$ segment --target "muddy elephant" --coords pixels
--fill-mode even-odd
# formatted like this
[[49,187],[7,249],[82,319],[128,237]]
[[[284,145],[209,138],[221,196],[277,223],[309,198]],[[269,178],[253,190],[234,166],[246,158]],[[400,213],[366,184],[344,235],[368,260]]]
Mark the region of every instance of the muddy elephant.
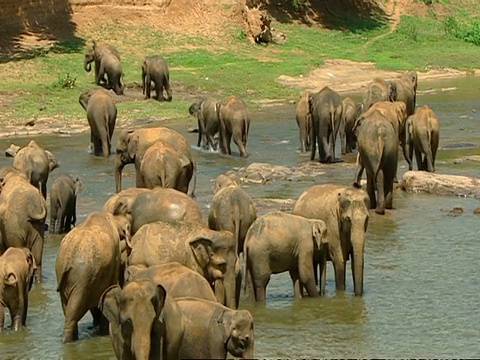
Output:
[[116,192],[121,191],[122,171],[126,164],[134,163],[136,171],[136,182],[141,184],[140,173],[140,168],[141,160],[147,149],[156,142],[160,140],[170,145],[189,159],[189,163],[185,165],[184,172],[193,167],[193,186],[190,194],[193,198],[196,185],[196,161],[191,150],[190,146],[184,136],[174,130],[164,127],[158,127],[156,128],[149,128],[133,130],[124,130],[119,134],[116,148],[115,169],[115,178]]
[[225,98],[217,104],[217,112],[220,126],[219,141],[221,153],[224,154],[231,155],[231,149],[230,145],[232,138],[239,150],[241,157],[248,157],[246,147],[250,124],[250,119],[247,105],[243,100],[236,96],[232,95]]
[[21,148],[15,153],[10,153],[9,157],[13,155],[13,168],[25,174],[26,178],[30,181],[31,184],[40,189],[44,198],[47,196],[47,183],[49,175],[53,170],[59,167],[59,165],[52,153],[42,148],[32,139],[25,147]]
[[87,46],[86,52],[84,58],[84,71],[91,72],[91,63],[94,62],[95,76],[95,85],[104,85],[109,89],[113,89],[117,95],[122,95],[124,87],[121,81],[123,74],[120,56],[116,48],[109,44],[105,43],[98,43],[93,40],[91,45]]
[[180,360],[179,351],[184,335],[184,324],[185,320],[182,312],[175,301],[167,292],[163,286],[145,278],[130,280],[122,289],[117,285],[110,286],[101,296],[98,306],[109,321],[109,332],[115,354],[118,359],[137,359],[165,359]]
[[183,153],[177,151],[176,148],[161,140],[155,143],[148,148],[140,160],[139,176],[136,178],[141,181],[135,185],[138,187],[153,188],[157,186],[167,188],[173,188],[184,193],[188,193],[189,184],[193,174],[193,164],[189,158]]
[[181,222],[180,221],[168,222],[157,221],[143,226],[133,236],[129,245],[131,250],[128,260],[128,265],[141,265],[150,266],[175,261],[197,272],[205,277],[210,284],[219,283],[214,287],[216,298],[221,302],[226,302],[228,307],[235,308],[236,304],[235,292],[236,288],[234,267],[238,259],[235,253],[235,241],[231,232],[225,231],[215,231],[198,224]]
[[[142,64],[142,89],[146,99],[151,98],[151,83],[154,82],[154,89],[156,92],[155,99],[161,101],[165,100],[169,102],[172,100],[172,91],[169,80],[169,68],[164,58],[158,55],[152,55],[145,58]],[[163,95],[164,90],[167,95],[166,99]]]
[[13,331],[18,331],[21,327],[26,325],[26,321],[28,308],[28,293],[32,287],[33,275],[35,268],[35,263],[34,258],[30,251],[26,248],[17,248],[11,247],[6,250],[0,258],[0,279],[3,279],[0,283],[0,333],[4,328],[6,307],[9,310]]
[[198,122],[198,136],[197,147],[201,147],[203,139],[203,148],[213,150],[217,150],[217,144],[214,137],[219,131],[219,120],[217,112],[217,100],[212,97],[207,97],[191,104],[189,108],[189,114],[195,116]]
[[379,78],[374,78],[367,86],[367,92],[366,96],[364,100],[364,111],[366,111],[375,103],[381,101],[395,101],[397,98],[397,87],[393,86],[392,82],[388,82],[383,79]]
[[338,93],[326,86],[318,92],[310,95],[309,100],[309,107],[312,117],[311,144],[311,161],[315,159],[316,150],[318,144],[319,158],[320,162],[325,163],[335,163],[335,145],[336,139],[342,120],[343,108],[342,99]]
[[407,116],[413,115],[415,113],[416,99],[416,93],[417,81],[416,72],[412,71],[407,73],[399,75],[398,77],[393,79],[389,82],[389,86],[393,88],[393,92],[397,95],[391,99],[393,101],[403,101],[406,105],[406,110]]
[[385,209],[392,209],[393,205],[393,187],[396,176],[398,164],[398,148],[399,146],[398,135],[390,121],[380,114],[376,112],[365,118],[358,130],[358,170],[356,179],[354,186],[359,187],[361,176],[364,168],[367,176],[367,191],[370,198],[370,206],[378,214],[385,214]]
[[418,170],[433,172],[435,171],[435,160],[439,142],[439,120],[435,113],[427,104],[418,109],[414,115],[408,118],[405,133],[405,157],[409,166],[409,170],[413,170],[413,160],[412,156],[414,151]]
[[90,138],[93,149],[94,155],[108,157],[111,153],[111,142],[116,123],[117,113],[117,108],[111,96],[105,89],[99,88],[95,89],[92,89],[81,94],[79,98],[79,102],[86,112],[91,134]]
[[216,177],[214,181],[213,192],[214,194],[218,192],[221,188],[230,186],[232,185],[240,187],[241,185],[241,180],[239,176],[233,171],[227,171],[227,172]]
[[107,288],[118,283],[120,267],[120,243],[122,239],[129,242],[130,232],[130,221],[124,216],[117,216],[104,212],[92,212],[83,223],[74,228],[62,239],[57,256],[55,266],[57,285],[65,318],[62,339],[63,344],[78,339],[78,321],[90,310],[94,320],[94,325],[104,325],[98,305],[100,297]]
[[74,178],[70,175],[66,173],[60,173],[53,182],[50,189],[50,226],[49,231],[52,233],[65,233],[70,231],[72,226],[75,226],[76,220],[76,206],[77,196],[84,185],[79,178]]
[[356,146],[356,135],[354,131],[354,126],[357,119],[363,111],[363,104],[357,103],[349,97],[345,97],[342,102],[343,106],[342,117],[342,122],[340,126],[339,133],[340,138],[341,142],[341,151],[342,155],[348,153],[352,153]]
[[185,330],[180,353],[180,359],[226,359],[228,354],[243,359],[254,359],[254,325],[253,318],[248,310],[233,310],[215,302],[189,297],[191,298],[179,298],[175,300],[182,313],[185,318]]
[[304,287],[310,297],[317,297],[320,293],[316,290],[314,271],[314,264],[320,262],[322,254],[325,254],[327,242],[326,235],[327,229],[324,220],[309,219],[299,216],[279,211],[265,214],[257,219],[250,228],[247,234],[244,245],[245,273],[246,281],[252,281],[255,302],[266,302],[266,288],[272,274],[277,274],[282,272],[289,271],[293,284],[295,298],[302,298]]
[[[369,214],[369,196],[363,189],[349,188],[332,184],[319,184],[309,188],[301,194],[293,210],[293,214],[325,221],[327,228],[327,238],[328,248],[327,259],[332,261],[335,271],[336,290],[345,291],[345,277],[346,263],[350,257],[355,295],[359,296],[363,294],[364,254],[365,234],[367,230]],[[325,294],[325,283],[326,267],[320,267],[320,294]]]
[[1,185],[0,200],[0,254],[10,247],[25,247],[29,249],[34,256],[36,268],[35,273],[36,282],[42,282],[42,263],[44,242],[45,220],[47,213],[47,206],[45,200],[39,190],[29,183],[23,175],[19,175],[16,171],[12,171],[5,176]]
[[310,134],[312,126],[312,120],[308,100],[310,95],[310,91],[305,91],[301,93],[301,94],[296,107],[296,120],[299,130],[300,143],[300,147],[301,153],[305,153],[306,151],[310,150]]

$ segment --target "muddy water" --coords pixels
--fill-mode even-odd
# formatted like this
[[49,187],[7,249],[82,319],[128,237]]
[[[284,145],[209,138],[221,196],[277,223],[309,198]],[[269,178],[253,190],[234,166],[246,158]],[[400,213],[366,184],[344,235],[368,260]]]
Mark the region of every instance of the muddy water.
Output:
[[[473,357],[480,354],[478,302],[480,264],[477,255],[480,251],[478,232],[480,218],[472,214],[480,204],[477,199],[404,194],[397,190],[394,200],[395,209],[382,217],[372,214],[367,236],[365,260],[365,295],[360,298],[352,296],[352,280],[347,272],[347,292],[337,295],[334,290],[333,268],[328,269],[327,294],[324,298],[293,301],[290,279],[284,274],[273,276],[267,290],[267,306],[256,307],[244,298],[241,305],[255,315],[256,354],[259,358],[380,357]],[[60,341],[63,324],[63,316],[56,288],[54,263],[61,236],[47,235],[45,243],[44,268],[45,283],[33,287],[26,330],[15,334],[8,331],[0,335],[0,358],[37,359],[113,359],[109,338],[97,336],[92,328],[89,314],[80,323],[80,341],[63,346]],[[429,104],[441,118],[441,139],[437,167],[437,172],[478,176],[479,163],[470,162],[454,165],[452,159],[479,153],[480,109],[478,98],[479,78],[464,78],[420,85],[420,90],[428,92],[418,96],[418,105]],[[308,156],[299,155],[297,129],[294,119],[294,105],[264,109],[254,114],[248,146],[250,157],[246,160],[195,149],[199,171],[197,196],[206,213],[211,196],[211,179],[222,172],[254,162],[268,162],[280,165],[295,165],[308,161]],[[97,158],[88,153],[88,133],[69,137],[49,136],[38,137],[37,141],[56,155],[62,166],[51,175],[64,171],[80,177],[85,186],[78,200],[78,222],[83,221],[89,212],[101,209],[103,203],[114,192],[113,173],[113,159]],[[353,157],[346,157],[346,163],[325,167],[325,174],[312,181],[270,183],[245,187],[254,198],[296,198],[302,191],[316,182],[351,183],[354,175]],[[186,129],[193,125],[193,121],[187,124],[160,123],[184,132],[191,144],[196,144],[196,134],[187,134]],[[465,211],[461,216],[451,217],[440,209],[449,209],[460,205]],[[125,167],[124,187],[133,185],[133,167]],[[24,146],[29,139],[1,140],[4,148],[12,141]],[[460,90],[430,93],[430,89],[458,87]],[[405,161],[401,159],[398,178],[405,172]],[[9,165],[11,160],[0,157],[0,165]]]

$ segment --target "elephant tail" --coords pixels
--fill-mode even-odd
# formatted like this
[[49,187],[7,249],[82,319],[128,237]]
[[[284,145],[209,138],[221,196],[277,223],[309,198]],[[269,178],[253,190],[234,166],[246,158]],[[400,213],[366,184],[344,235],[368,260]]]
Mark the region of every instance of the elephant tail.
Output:
[[235,248],[236,254],[238,254],[238,250],[240,238],[240,227],[241,229],[240,222],[240,215],[238,203],[234,208],[234,229],[235,243],[236,241]]
[[377,168],[375,169],[374,178],[375,180],[382,166],[383,160],[384,162],[385,145],[383,137],[379,136],[377,142],[378,154],[379,152],[380,156],[377,166]]
[[66,289],[66,287],[69,274],[72,269],[71,267],[66,268],[68,269],[63,269],[62,275],[57,287],[56,291],[58,292],[67,290]]
[[29,202],[29,206],[27,206],[27,212],[29,219],[30,219],[34,221],[42,221],[46,218],[47,212],[47,208],[45,200],[40,192],[39,191],[36,195],[37,199],[33,199]]
[[193,182],[192,189],[190,195],[191,198],[195,198],[196,183],[197,177],[197,166],[196,161],[194,158],[192,162],[193,168]]

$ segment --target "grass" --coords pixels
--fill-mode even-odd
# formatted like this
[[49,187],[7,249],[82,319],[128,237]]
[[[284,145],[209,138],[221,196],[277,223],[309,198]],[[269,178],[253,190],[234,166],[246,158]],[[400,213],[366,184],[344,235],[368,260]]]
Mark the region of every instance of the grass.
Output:
[[[284,45],[272,44],[267,47],[254,45],[245,39],[245,33],[239,26],[233,25],[226,28],[224,41],[212,44],[209,38],[185,36],[139,26],[118,24],[110,25],[101,24],[89,34],[77,34],[74,40],[56,45],[48,51],[42,51],[31,59],[12,61],[0,64],[0,73],[2,80],[1,96],[14,94],[11,101],[4,106],[0,118],[0,124],[23,121],[38,116],[55,118],[65,122],[85,120],[85,113],[78,103],[79,94],[93,86],[93,73],[86,73],[83,69],[83,45],[95,37],[116,44],[121,54],[126,83],[140,83],[140,65],[144,55],[162,53],[169,63],[174,97],[172,103],[159,103],[155,101],[123,101],[118,103],[120,118],[125,119],[160,117],[184,119],[189,117],[187,110],[193,95],[209,93],[219,97],[230,94],[236,94],[242,97],[252,106],[257,106],[253,101],[264,98],[283,99],[296,99],[300,89],[286,88],[275,80],[281,75],[300,76],[321,65],[327,58],[340,58],[358,61],[374,61],[380,69],[398,70],[415,69],[422,71],[429,68],[446,67],[468,70],[478,67],[480,49],[474,42],[462,37],[460,29],[468,29],[479,24],[478,19],[470,19],[469,12],[452,5],[448,21],[456,26],[456,33],[447,29],[445,20],[436,18],[435,14],[423,19],[404,15],[395,32],[390,33],[387,24],[371,27],[366,26],[352,31],[330,30],[289,23],[274,24],[276,29],[287,34],[288,40]],[[75,82],[72,88],[64,86],[68,79]]]

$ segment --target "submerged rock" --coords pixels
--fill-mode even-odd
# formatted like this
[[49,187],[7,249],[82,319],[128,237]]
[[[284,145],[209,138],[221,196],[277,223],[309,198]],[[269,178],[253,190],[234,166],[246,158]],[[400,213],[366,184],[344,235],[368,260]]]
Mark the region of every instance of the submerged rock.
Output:
[[442,195],[449,195],[465,197],[473,196],[480,197],[480,179],[478,178],[463,176],[432,173],[421,171],[408,171],[403,175],[403,179],[400,184],[401,189],[409,193],[424,193]]
[[257,216],[263,215],[270,212],[277,211],[281,211],[291,213],[296,202],[296,200],[292,199],[281,199],[261,198],[253,199],[255,206],[257,210]]
[[474,162],[480,162],[480,155],[469,155],[471,156],[466,156],[459,158],[453,160],[453,163],[456,164],[457,164],[469,161]]

